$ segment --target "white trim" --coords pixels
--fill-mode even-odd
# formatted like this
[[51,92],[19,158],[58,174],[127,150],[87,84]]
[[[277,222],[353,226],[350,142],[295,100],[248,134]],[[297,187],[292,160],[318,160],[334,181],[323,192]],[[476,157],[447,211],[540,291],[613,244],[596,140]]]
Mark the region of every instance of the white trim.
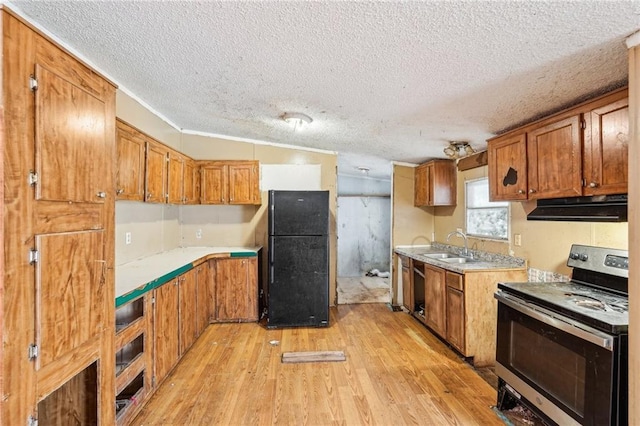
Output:
[[200,136],[209,137],[241,142],[251,143],[261,145],[266,145],[284,148],[308,151],[320,153],[338,155],[337,151],[326,150],[286,144],[266,141],[248,138],[238,137],[219,134],[183,129],[181,133],[186,134]]
[[419,166],[419,164],[406,162],[396,161],[391,161],[392,165],[396,165],[408,167],[415,167]]
[[639,45],[640,45],[640,31],[637,31],[637,32],[633,34],[626,39],[626,45],[628,49],[630,49]]

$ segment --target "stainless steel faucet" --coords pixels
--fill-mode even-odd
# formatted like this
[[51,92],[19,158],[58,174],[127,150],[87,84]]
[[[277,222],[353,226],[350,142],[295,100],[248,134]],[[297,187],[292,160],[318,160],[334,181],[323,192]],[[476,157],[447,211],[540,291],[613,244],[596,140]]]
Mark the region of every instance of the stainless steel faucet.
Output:
[[461,236],[464,240],[464,253],[463,251],[464,256],[469,256],[468,245],[467,236],[463,232],[456,230],[457,231],[450,232],[447,236],[446,241],[449,242],[451,236],[456,235]]

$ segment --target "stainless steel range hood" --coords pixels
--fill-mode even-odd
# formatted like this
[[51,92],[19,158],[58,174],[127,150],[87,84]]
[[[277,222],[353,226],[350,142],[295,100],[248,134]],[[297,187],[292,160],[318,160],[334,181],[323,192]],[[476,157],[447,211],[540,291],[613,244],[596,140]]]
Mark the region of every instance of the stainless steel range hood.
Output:
[[537,206],[532,212],[527,215],[527,220],[560,221],[612,222],[627,222],[627,194],[621,195],[596,196],[586,197],[577,197],[553,199],[542,199],[537,201]]

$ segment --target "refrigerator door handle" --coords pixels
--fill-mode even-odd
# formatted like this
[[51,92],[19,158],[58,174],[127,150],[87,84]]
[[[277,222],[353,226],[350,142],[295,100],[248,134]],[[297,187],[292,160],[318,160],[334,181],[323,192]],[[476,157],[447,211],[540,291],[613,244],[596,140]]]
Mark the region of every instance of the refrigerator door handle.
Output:
[[270,272],[269,276],[270,280],[270,284],[273,284],[274,276],[274,267],[272,264],[270,267]]
[[275,235],[275,231],[274,226],[275,226],[274,203],[270,203],[269,209],[271,210],[269,216],[270,224],[269,229],[270,227],[270,233],[273,235]]

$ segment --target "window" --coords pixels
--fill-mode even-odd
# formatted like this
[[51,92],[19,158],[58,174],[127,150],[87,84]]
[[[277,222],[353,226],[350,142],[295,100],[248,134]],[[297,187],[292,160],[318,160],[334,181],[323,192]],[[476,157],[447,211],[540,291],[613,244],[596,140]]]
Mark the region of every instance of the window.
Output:
[[465,182],[466,202],[466,233],[472,236],[488,238],[500,240],[508,240],[509,230],[509,202],[493,202],[489,201],[489,194],[488,177],[476,180],[468,181]]

